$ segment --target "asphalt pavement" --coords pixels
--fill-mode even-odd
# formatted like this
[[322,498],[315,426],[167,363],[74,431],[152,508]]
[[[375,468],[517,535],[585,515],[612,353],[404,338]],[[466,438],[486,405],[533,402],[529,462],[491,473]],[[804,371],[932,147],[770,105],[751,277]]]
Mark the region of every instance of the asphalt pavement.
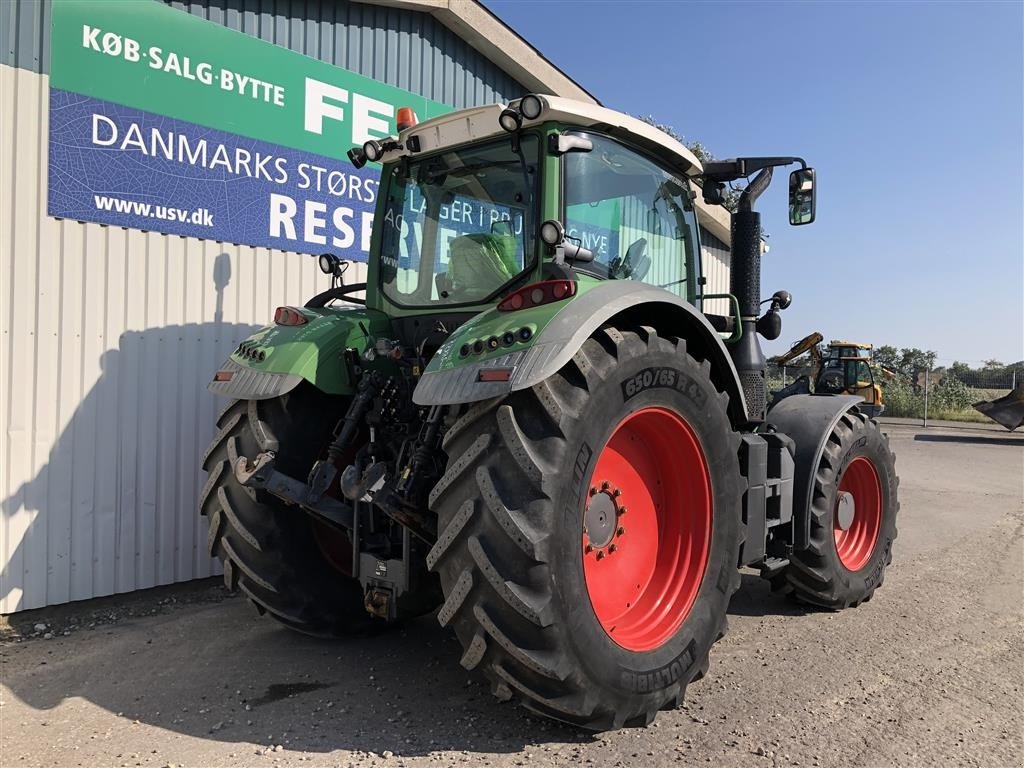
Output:
[[914,424],[888,423],[901,478],[899,533],[886,583],[866,605],[839,613],[806,611],[772,594],[754,572],[747,572],[730,608],[730,633],[713,649],[708,677],[690,687],[684,708],[660,714],[653,726],[594,735],[534,717],[513,704],[501,704],[461,669],[459,643],[429,615],[379,637],[333,642],[310,639],[282,629],[209,580],[7,616],[0,648],[0,763],[5,766],[415,766],[455,765],[764,766],[1024,766],[1024,436],[971,426],[924,429]]

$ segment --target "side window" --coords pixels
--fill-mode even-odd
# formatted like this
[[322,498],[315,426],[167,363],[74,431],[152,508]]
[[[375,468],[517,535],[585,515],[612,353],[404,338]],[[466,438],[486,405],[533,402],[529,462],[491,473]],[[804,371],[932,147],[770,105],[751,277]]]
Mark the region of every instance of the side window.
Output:
[[582,268],[612,279],[632,279],[665,288],[684,297],[692,290],[698,266],[695,216],[685,183],[638,153],[606,137],[588,134],[594,150],[584,153],[572,153],[565,156],[565,223],[567,235],[579,239],[582,245],[595,253],[595,262]]

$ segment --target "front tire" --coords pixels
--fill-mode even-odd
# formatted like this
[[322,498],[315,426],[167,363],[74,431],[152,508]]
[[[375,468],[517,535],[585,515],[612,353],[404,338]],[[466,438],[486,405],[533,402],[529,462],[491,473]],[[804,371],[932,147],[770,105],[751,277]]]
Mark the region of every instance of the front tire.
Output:
[[895,469],[895,456],[877,422],[855,408],[842,416],[829,436],[814,476],[810,526],[810,546],[794,553],[787,568],[772,580],[773,588],[804,603],[833,610],[856,606],[870,599],[882,584],[886,568],[891,563],[893,542],[897,535],[896,518],[899,508],[897,495],[898,479]]
[[[445,435],[448,469],[430,496],[441,532],[427,562],[440,575],[446,599],[437,618],[454,629],[463,646],[462,666],[485,674],[499,698],[516,697],[535,712],[596,730],[649,723],[658,710],[677,706],[687,684],[706,672],[710,647],[725,631],[728,600],[739,584],[742,479],[737,458],[739,439],[727,418],[727,397],[712,385],[709,366],[688,355],[683,341],[667,341],[648,327],[619,330],[609,326],[596,333],[560,372],[530,389],[474,406]],[[601,566],[622,567],[622,584]],[[605,520],[632,504],[611,529]]]

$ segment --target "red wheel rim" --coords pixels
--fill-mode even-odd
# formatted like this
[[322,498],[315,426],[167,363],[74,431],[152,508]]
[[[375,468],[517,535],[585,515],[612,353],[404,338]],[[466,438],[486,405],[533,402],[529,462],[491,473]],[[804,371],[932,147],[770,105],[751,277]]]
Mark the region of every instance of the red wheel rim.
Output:
[[584,502],[583,567],[587,592],[599,623],[616,644],[631,651],[649,651],[662,645],[676,633],[691,609],[703,579],[709,553],[712,524],[711,485],[705,457],[695,433],[681,416],[665,408],[651,407],[634,412],[619,423],[598,456],[588,495]]
[[[868,563],[874,550],[881,525],[881,486],[878,474],[873,464],[868,458],[861,456],[852,460],[840,479],[834,515],[834,535],[837,554],[844,567],[851,571],[858,571]],[[847,529],[842,529],[839,512],[842,493],[851,494],[853,502],[853,517]]]
[[347,576],[352,576],[353,571],[352,564],[352,543],[347,534],[318,521],[313,519],[313,532],[318,548],[330,565],[336,570]]

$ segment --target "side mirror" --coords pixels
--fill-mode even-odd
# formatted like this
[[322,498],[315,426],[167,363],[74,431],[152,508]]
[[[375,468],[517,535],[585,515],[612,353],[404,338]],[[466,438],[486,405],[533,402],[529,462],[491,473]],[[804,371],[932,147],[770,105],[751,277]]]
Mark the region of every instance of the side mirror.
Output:
[[791,225],[802,225],[812,223],[815,218],[816,199],[815,190],[815,172],[813,168],[803,168],[791,172],[789,180],[789,219]]

